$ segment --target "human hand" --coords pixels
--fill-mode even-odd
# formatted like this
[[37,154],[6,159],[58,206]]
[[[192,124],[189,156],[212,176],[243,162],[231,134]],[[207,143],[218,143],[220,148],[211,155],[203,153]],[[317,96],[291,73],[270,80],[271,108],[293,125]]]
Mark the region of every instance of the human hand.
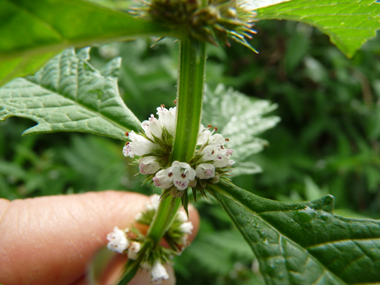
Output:
[[[9,201],[0,198],[0,284],[6,285],[19,284],[77,284],[87,284],[85,276],[87,266],[91,261],[97,251],[108,243],[106,236],[114,227],[125,228],[132,224],[137,213],[145,209],[145,204],[149,202],[149,197],[137,193],[110,191],[70,195],[64,195]],[[193,240],[198,230],[199,218],[197,211],[193,207],[189,207],[190,220],[194,227],[193,234],[189,237],[189,241]],[[140,271],[130,284],[150,284],[150,272]],[[110,277],[105,279],[104,284],[113,284],[114,281],[110,281],[120,270],[125,261],[119,259],[115,264],[115,271],[107,273]],[[170,278],[161,284],[176,284],[172,268],[168,268]]]

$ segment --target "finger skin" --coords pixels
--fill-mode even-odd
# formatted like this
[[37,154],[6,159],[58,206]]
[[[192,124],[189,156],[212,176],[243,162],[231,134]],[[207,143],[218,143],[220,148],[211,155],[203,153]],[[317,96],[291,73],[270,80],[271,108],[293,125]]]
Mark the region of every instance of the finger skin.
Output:
[[[106,236],[116,226],[123,228],[130,226],[138,212],[142,211],[149,200],[147,196],[134,193],[111,191],[104,192],[44,197],[22,200],[8,201],[0,198],[0,284],[71,284],[78,280],[84,275],[87,265],[95,253],[108,242]],[[194,220],[194,235],[198,228],[199,218],[195,213]]]

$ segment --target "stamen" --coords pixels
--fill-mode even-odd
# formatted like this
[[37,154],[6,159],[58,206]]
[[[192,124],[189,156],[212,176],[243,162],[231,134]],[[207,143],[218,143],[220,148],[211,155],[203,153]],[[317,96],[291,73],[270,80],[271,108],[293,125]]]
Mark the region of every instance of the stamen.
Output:
[[208,123],[207,128],[212,128],[212,126],[213,125],[209,124]]
[[186,178],[186,174],[182,173],[181,176],[182,178]]
[[170,177],[174,174],[171,172],[167,175]]
[[161,104],[161,108],[165,108],[165,105],[163,104]]
[[125,136],[128,137],[129,135],[129,133],[127,132],[125,132]]
[[227,142],[229,142],[229,139],[227,138],[224,140]]
[[175,105],[177,104],[177,100],[176,98],[173,102],[174,106]]
[[215,133],[218,129],[217,127],[214,127],[214,128]]

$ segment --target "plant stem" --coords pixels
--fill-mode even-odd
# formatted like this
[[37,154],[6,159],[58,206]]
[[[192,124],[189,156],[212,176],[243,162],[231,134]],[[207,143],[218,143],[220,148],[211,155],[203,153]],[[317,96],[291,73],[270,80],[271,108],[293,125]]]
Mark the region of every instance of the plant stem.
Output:
[[180,59],[177,101],[177,123],[176,132],[171,160],[173,161],[177,160],[183,162],[189,162],[193,157],[197,141],[201,117],[204,83],[205,61],[205,43],[201,42],[198,43],[199,49],[195,49],[193,44],[189,39],[181,41],[180,54]]

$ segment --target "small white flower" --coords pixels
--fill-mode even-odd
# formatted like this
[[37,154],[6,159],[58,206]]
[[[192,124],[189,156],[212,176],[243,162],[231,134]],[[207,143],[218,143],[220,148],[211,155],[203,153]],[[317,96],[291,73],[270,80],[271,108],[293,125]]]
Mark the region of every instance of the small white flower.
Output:
[[233,164],[234,162],[235,161],[229,159],[233,152],[233,151],[234,150],[223,147],[223,145],[207,145],[209,146],[205,147],[201,153],[203,155],[201,159],[201,161],[207,161],[213,164],[215,167],[220,168],[228,166]]
[[225,138],[220,134],[214,134],[216,135],[212,135],[209,139],[209,144],[212,145],[224,145],[225,143]]
[[157,161],[155,156],[148,156],[140,158],[139,163],[139,169],[141,174],[152,174],[158,171],[161,167]]
[[154,140],[154,136],[160,139],[161,139],[162,135],[162,127],[160,121],[155,118],[153,114],[152,114],[148,121],[144,121],[142,122],[142,126],[147,137],[153,140]]
[[174,186],[179,190],[184,190],[188,188],[189,182],[195,179],[196,174],[195,170],[191,168],[191,166],[187,163],[176,161],[175,160],[172,164],[173,182]]
[[129,138],[131,141],[124,146],[123,151],[124,156],[134,158],[135,155],[140,156],[147,154],[149,154],[154,149],[157,147],[156,145],[142,136],[137,134],[133,131],[132,130],[130,134],[129,132]]
[[157,260],[154,264],[151,270],[152,282],[160,283],[163,280],[167,280],[169,277],[166,270],[162,264]]
[[157,210],[159,205],[160,199],[160,195],[154,194],[150,196],[150,203],[148,203],[146,204],[146,208],[149,210],[153,210],[151,209]]
[[176,107],[168,109],[167,109],[162,106],[157,108],[157,113],[159,117],[159,119],[158,119],[160,122],[162,127],[165,127],[169,133],[170,134],[174,137],[175,133],[176,123]]
[[183,211],[178,211],[177,214],[177,219],[183,223],[188,221],[188,219],[187,214]]
[[183,223],[179,228],[182,233],[191,234],[193,229],[193,225],[190,221],[188,222]]
[[171,187],[172,185],[173,187],[173,175],[171,167],[168,168],[163,170],[158,171],[153,179],[154,185],[162,189],[166,189]]
[[140,251],[141,245],[139,242],[133,242],[135,241],[131,242],[130,247],[128,249],[128,259],[135,260],[136,260],[138,256],[138,252]]
[[201,179],[207,179],[211,178],[215,176],[215,167],[213,164],[207,163],[201,163],[203,164],[199,164],[196,169],[196,176]]
[[129,241],[126,236],[125,232],[121,230],[117,227],[115,226],[112,232],[107,235],[107,240],[110,242],[107,244],[107,248],[112,251],[115,251],[119,253],[123,253],[124,250],[127,249],[128,245],[129,245]]
[[202,125],[201,124],[197,141],[197,145],[202,145],[206,143],[209,139],[212,134],[211,132]]

